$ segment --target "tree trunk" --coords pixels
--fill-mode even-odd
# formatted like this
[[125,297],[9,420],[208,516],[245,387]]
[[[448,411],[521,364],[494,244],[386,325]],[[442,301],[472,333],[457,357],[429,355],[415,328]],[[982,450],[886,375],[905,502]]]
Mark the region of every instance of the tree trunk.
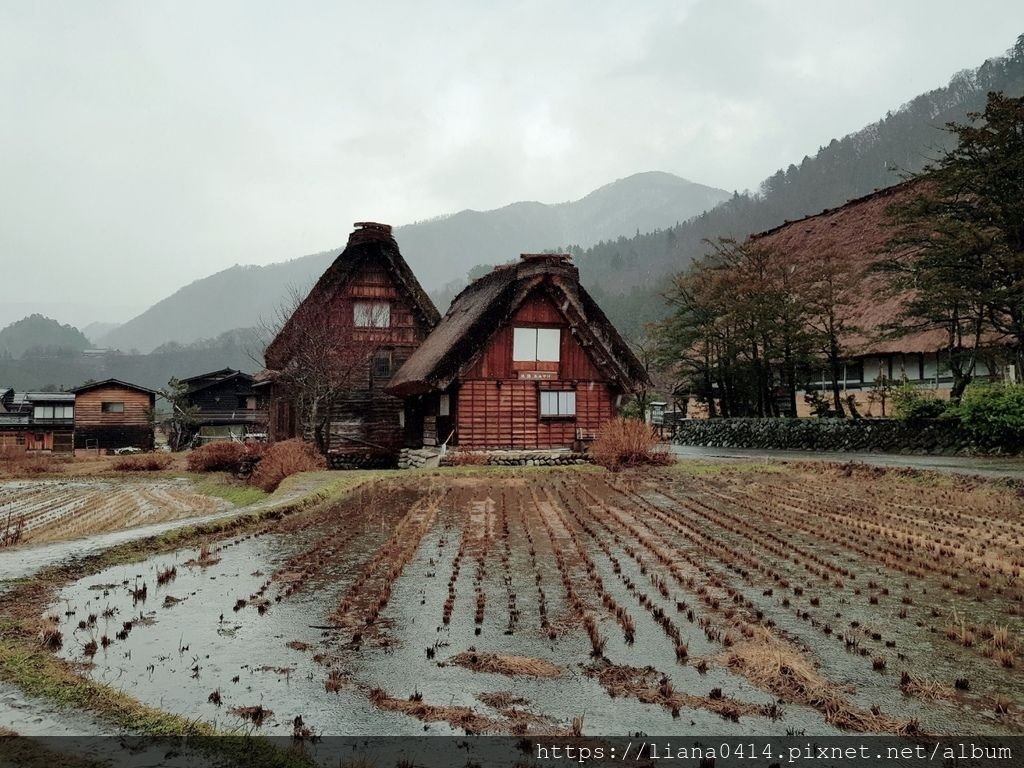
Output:
[[845,412],[842,403],[841,393],[839,383],[840,363],[834,346],[830,353],[829,358],[831,373],[831,382],[832,388],[834,409],[837,417],[841,418],[845,418]]

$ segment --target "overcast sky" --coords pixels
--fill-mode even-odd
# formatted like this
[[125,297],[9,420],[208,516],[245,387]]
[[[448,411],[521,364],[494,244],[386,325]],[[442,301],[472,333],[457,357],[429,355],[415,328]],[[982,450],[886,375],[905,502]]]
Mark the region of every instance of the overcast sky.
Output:
[[604,183],[644,170],[661,170],[729,190],[753,188],[773,171],[884,115],[920,92],[945,84],[953,73],[1004,52],[1024,29],[1024,4],[1018,0],[857,0],[723,0],[656,2],[309,2],[27,2],[0,0],[0,324],[35,310],[81,325],[93,320],[123,320],[186,283],[237,263],[271,263],[343,244],[354,220],[369,219],[399,224],[465,208],[488,209],[523,199],[556,202],[578,198]]

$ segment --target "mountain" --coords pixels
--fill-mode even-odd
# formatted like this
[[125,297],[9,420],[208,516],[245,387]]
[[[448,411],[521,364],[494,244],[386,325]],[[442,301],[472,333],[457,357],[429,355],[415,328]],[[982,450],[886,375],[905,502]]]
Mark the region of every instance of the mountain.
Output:
[[0,355],[0,388],[9,387],[21,390],[68,389],[92,380],[115,378],[155,389],[164,388],[172,377],[183,378],[227,367],[253,372],[261,369],[262,337],[256,329],[238,329],[207,340],[186,345],[171,342],[148,354],[131,355],[113,351],[85,354],[65,350],[59,353],[27,355],[17,360]]
[[121,325],[121,323],[113,322],[97,322],[89,323],[81,328],[82,333],[94,344],[105,335],[109,333]]
[[77,352],[90,347],[89,340],[77,329],[69,325],[63,325],[56,321],[39,314],[32,314],[5,327],[0,332],[0,356],[8,359],[38,356],[45,354],[64,354]]
[[922,94],[880,120],[820,148],[814,157],[807,156],[765,180],[757,193],[734,196],[721,205],[677,226],[603,242],[589,248],[572,249],[583,280],[626,336],[641,336],[645,323],[663,317],[667,310],[659,294],[667,276],[685,269],[688,264],[708,252],[707,240],[722,237],[742,238],[821,211],[899,182],[909,173],[916,172],[953,145],[954,137],[943,129],[948,122],[966,123],[969,113],[983,111],[989,91],[1001,91],[1012,97],[1024,96],[1024,34],[1005,56],[987,60],[979,68],[956,73],[947,86]]
[[[519,253],[573,245],[586,248],[606,239],[670,226],[714,207],[729,197],[729,193],[661,172],[646,172],[612,182],[575,201],[556,204],[523,201],[490,211],[465,211],[395,228],[395,236],[405,257],[428,291],[440,289],[447,283],[462,279],[474,265],[499,263],[516,257]],[[341,247],[293,260],[265,266],[235,266],[189,284],[136,317],[97,340],[103,347],[147,351],[169,341],[184,343],[214,336],[230,329],[257,325],[261,318],[269,318],[286,297],[289,285],[306,291],[340,252]]]

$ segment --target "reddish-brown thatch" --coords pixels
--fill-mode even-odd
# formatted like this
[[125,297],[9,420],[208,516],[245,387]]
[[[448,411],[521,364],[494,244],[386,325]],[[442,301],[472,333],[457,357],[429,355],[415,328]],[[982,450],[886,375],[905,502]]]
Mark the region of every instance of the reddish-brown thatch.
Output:
[[427,339],[396,373],[386,389],[392,394],[404,396],[444,389],[471,368],[490,340],[527,298],[537,292],[544,293],[565,316],[571,330],[607,381],[619,385],[623,391],[634,391],[649,383],[647,372],[600,308],[579,282],[579,275],[569,256],[552,254],[524,254],[519,262],[495,267],[493,271],[473,282],[456,297],[447,313]]
[[389,225],[357,221],[355,230],[350,234],[347,246],[320,278],[312,289],[265,351],[267,371],[257,375],[257,386],[273,376],[273,371],[283,369],[288,363],[289,338],[301,328],[303,316],[324,316],[315,310],[329,307],[352,279],[368,266],[378,266],[384,269],[394,281],[398,291],[406,297],[417,321],[424,329],[430,329],[439,322],[440,314],[402,256]]
[[750,237],[752,242],[774,249],[792,259],[798,266],[802,263],[810,264],[825,254],[848,263],[850,271],[849,279],[860,280],[860,291],[855,303],[845,312],[849,325],[858,329],[842,342],[853,355],[915,353],[933,352],[943,348],[948,340],[942,328],[926,328],[895,336],[887,332],[886,326],[898,322],[911,296],[910,292],[894,293],[887,288],[888,276],[870,270],[885,257],[885,248],[896,233],[887,211],[892,205],[908,201],[922,192],[923,181],[911,180],[850,201],[839,207],[783,225]]

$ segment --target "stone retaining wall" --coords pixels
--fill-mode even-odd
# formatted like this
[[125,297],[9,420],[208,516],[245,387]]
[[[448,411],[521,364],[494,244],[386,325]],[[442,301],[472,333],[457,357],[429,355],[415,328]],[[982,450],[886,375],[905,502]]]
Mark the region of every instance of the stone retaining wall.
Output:
[[977,449],[955,420],[924,420],[911,422],[888,419],[839,419],[745,418],[719,419],[693,419],[680,422],[675,431],[674,442],[678,444],[715,447],[837,451],[864,451],[951,455],[977,453]]
[[438,466],[438,459],[440,455],[439,449],[433,448],[429,448],[413,449],[405,448],[400,451],[397,465],[399,469],[403,469],[418,468],[426,466]]
[[566,451],[492,451],[470,452],[449,451],[441,461],[441,466],[455,466],[465,464],[473,464],[507,466],[555,466],[591,463],[589,456],[584,453]]

